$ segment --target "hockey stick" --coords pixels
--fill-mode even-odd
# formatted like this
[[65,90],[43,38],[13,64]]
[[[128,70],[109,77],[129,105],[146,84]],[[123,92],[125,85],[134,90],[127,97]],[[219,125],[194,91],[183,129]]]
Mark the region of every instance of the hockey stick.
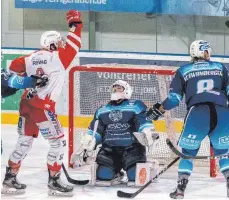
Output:
[[71,178],[68,173],[63,163],[62,162],[62,167],[65,175],[69,183],[71,183],[77,185],[85,185],[89,183],[89,180],[76,180]]
[[192,156],[186,155],[181,152],[175,147],[174,146],[171,141],[170,141],[167,137],[166,142],[169,147],[173,152],[174,153],[178,156],[184,159],[213,159],[218,158],[216,159],[228,158],[229,156],[228,154],[221,155],[215,156]]
[[176,158],[164,168],[154,177],[147,183],[145,184],[147,185],[142,186],[140,189],[133,193],[129,193],[118,190],[117,192],[117,196],[121,198],[133,198],[135,197],[147,187],[155,180],[161,175],[165,172],[181,158],[179,157]]

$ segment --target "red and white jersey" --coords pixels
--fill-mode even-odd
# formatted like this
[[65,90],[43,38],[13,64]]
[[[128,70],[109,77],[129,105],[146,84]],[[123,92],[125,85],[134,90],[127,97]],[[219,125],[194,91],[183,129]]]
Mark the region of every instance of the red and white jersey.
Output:
[[[37,95],[28,101],[29,104],[42,109],[50,110],[55,113],[55,104],[59,97],[63,88],[66,71],[78,52],[81,46],[81,27],[79,27],[75,30],[69,32],[66,40],[66,44],[64,48],[59,48],[58,50],[54,51],[41,50],[33,52],[33,53],[27,56],[20,57],[13,60],[10,66],[10,70],[20,75],[25,75],[29,76],[34,75],[44,74],[48,76],[49,80],[48,84],[45,86],[37,89]],[[23,99],[25,99],[29,89],[26,89],[24,94],[22,96]]]

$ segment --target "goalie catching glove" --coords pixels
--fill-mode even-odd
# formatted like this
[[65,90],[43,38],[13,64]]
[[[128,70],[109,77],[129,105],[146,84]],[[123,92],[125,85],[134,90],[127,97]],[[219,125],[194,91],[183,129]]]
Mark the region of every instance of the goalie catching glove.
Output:
[[81,139],[79,144],[77,148],[73,153],[70,160],[70,164],[72,165],[72,168],[79,167],[89,164],[87,162],[88,157],[91,157],[94,149],[95,149],[96,145],[96,140],[94,136],[86,134],[82,139]]
[[157,148],[159,141],[159,134],[154,132],[154,129],[152,128],[146,128],[141,131],[143,132],[135,132],[133,133],[134,135],[137,139],[141,145],[148,147],[148,151],[150,151],[150,153],[153,149]]

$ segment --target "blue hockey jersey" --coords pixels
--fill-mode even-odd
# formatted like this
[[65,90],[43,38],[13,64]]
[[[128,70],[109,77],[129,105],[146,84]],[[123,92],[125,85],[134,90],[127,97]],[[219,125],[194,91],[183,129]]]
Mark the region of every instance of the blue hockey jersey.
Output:
[[96,138],[97,144],[101,143],[111,147],[114,146],[129,146],[133,143],[139,143],[133,134],[133,132],[141,132],[144,128],[153,127],[152,122],[146,121],[146,105],[142,101],[138,100],[124,100],[121,104],[115,105],[111,103],[101,107],[97,110],[91,123],[89,127],[89,134],[93,136],[95,121],[99,119],[99,121],[95,136]]
[[191,63],[180,67],[176,72],[175,76],[172,81],[170,86],[170,90],[168,96],[162,104],[165,110],[169,110],[177,106],[182,99],[185,93],[185,99],[188,109],[195,104],[206,102],[212,102],[218,105],[226,107],[228,106],[229,88],[229,79],[228,70],[222,63],[209,61],[199,61],[197,62]]

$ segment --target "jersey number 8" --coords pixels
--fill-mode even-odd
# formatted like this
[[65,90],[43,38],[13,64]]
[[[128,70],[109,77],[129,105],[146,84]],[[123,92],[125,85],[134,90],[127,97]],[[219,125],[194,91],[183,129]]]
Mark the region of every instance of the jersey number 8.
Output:
[[197,93],[200,93],[208,91],[213,89],[214,85],[214,81],[211,79],[204,79],[206,80],[201,80],[197,82]]

